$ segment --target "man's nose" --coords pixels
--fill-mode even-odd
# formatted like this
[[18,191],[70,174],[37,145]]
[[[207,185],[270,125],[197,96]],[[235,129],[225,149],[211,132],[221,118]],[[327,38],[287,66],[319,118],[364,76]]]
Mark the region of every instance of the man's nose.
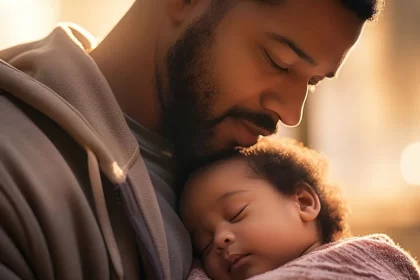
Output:
[[263,97],[262,104],[263,107],[274,112],[278,115],[279,119],[284,125],[292,127],[299,125],[301,121],[303,115],[303,111],[307,97],[308,93],[309,85],[305,82],[297,82],[287,86],[279,86],[275,92],[271,92]]

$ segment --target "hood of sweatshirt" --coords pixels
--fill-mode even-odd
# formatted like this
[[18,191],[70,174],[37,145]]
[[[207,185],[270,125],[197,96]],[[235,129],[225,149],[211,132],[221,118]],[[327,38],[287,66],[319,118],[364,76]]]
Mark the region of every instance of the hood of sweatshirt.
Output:
[[[163,222],[152,184],[140,154],[137,142],[126,123],[124,116],[105,78],[88,53],[94,47],[85,31],[70,25],[60,25],[49,36],[39,41],[23,44],[0,52],[0,88],[34,108],[54,121],[68,133],[87,153],[90,180],[99,222],[114,270],[119,278],[124,276],[120,255],[111,226],[101,183],[101,173],[117,186],[131,189],[124,196],[130,203],[129,209],[136,233],[141,235],[148,234],[144,242],[151,241],[153,250],[149,250],[147,256],[154,259],[154,269],[157,277],[161,279],[169,279],[170,273],[168,252]],[[127,175],[133,164],[140,159],[141,169],[137,172],[141,182],[141,188],[133,188],[130,184]],[[140,220],[147,230],[136,230]]]

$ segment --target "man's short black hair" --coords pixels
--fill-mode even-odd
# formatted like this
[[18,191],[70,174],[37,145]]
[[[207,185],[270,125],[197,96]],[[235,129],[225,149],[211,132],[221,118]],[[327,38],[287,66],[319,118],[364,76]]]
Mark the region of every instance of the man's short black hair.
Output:
[[319,197],[321,208],[317,220],[321,235],[321,241],[324,243],[335,241],[348,235],[349,231],[346,219],[347,215],[347,209],[344,202],[340,196],[340,191],[338,186],[330,183],[328,179],[328,162],[324,156],[312,149],[305,147],[300,143],[291,139],[272,136],[262,138],[254,145],[248,148],[241,150],[240,157],[246,160],[251,172],[257,177],[267,181],[277,189],[282,195],[293,195],[301,182],[307,183]]
[[[336,0],[341,2],[344,6],[354,12],[361,20],[366,21],[374,21],[378,17],[380,13],[383,9],[385,4],[385,0]],[[288,0],[256,0],[262,3],[271,5],[280,4]]]
[[357,16],[361,19],[365,21],[374,21],[383,9],[385,2],[385,0],[339,0],[345,7],[356,13]]

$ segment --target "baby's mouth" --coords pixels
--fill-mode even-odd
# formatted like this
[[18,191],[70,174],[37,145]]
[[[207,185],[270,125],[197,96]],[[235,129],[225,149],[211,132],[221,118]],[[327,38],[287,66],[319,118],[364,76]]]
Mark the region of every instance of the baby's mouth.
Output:
[[251,254],[232,254],[234,255],[229,255],[227,259],[230,263],[228,268],[228,272],[230,273],[235,271],[238,268],[242,266],[242,264],[241,260],[250,255]]

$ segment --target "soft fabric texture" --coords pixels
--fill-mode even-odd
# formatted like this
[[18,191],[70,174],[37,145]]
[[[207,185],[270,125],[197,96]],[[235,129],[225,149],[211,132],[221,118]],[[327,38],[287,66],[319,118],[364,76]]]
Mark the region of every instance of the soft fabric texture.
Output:
[[[151,181],[135,137],[128,126],[108,83],[88,53],[93,47],[80,30],[63,25],[42,40],[13,47],[0,52],[0,271],[0,279],[99,279],[152,279],[181,279],[189,273],[192,252],[189,241],[185,243],[177,237],[186,234],[176,223],[163,224],[175,215],[172,199],[155,189]],[[169,248],[183,251],[170,255]]]
[[180,218],[174,210],[177,204],[175,169],[176,161],[173,159],[171,145],[160,136],[148,130],[126,115],[127,123],[139,143],[141,154],[147,168],[152,183],[156,193],[157,200],[161,210],[165,231],[172,233],[166,235],[169,255],[172,280],[186,279],[189,271],[189,265],[192,259],[191,251],[184,248],[192,248],[190,235],[184,226]]
[[[386,235],[382,234],[375,234],[363,237],[354,237],[345,239],[332,243],[321,246],[312,252],[288,263],[283,266],[271,271],[250,278],[250,280],[286,280],[299,279],[303,280],[307,279],[322,280],[365,280],[420,280],[420,270],[417,262],[406,252],[393,242],[393,240]],[[188,280],[209,280],[198,261],[194,261]]]

